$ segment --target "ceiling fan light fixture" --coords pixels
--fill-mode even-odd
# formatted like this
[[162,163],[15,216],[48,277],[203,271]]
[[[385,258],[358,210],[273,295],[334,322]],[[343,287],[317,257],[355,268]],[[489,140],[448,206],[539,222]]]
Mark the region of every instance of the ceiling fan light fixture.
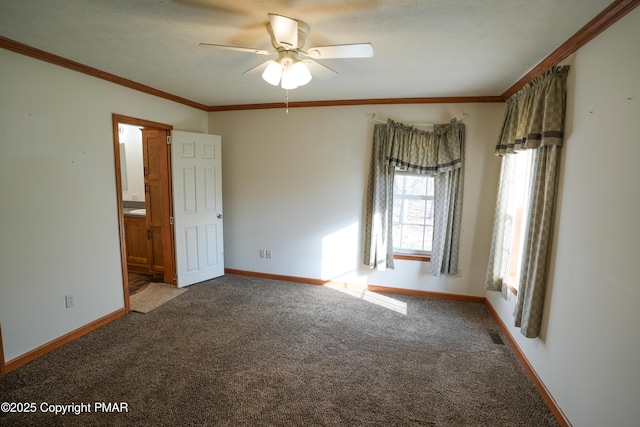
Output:
[[262,74],[262,78],[268,83],[276,87],[280,82],[281,78],[283,75],[283,71],[284,67],[279,61],[274,60],[269,63],[267,67]]
[[297,60],[297,58],[293,58],[291,54],[283,54],[280,58],[269,62],[262,75],[263,79],[270,84],[276,86],[280,84],[283,89],[295,89],[310,82],[312,78],[311,73],[307,66],[304,62]]
[[295,62],[291,68],[291,72],[295,81],[296,81],[298,86],[303,86],[310,82],[312,78],[312,76],[308,68],[305,63],[299,61]]
[[292,89],[296,89],[299,85],[295,77],[292,66],[289,64],[285,64],[282,74],[281,85],[282,88],[287,90]]

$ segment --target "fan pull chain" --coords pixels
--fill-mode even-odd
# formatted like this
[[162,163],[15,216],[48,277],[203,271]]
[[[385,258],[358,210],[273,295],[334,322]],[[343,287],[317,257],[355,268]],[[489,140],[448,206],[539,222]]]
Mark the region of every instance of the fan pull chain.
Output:
[[284,99],[285,104],[286,114],[288,114],[289,110],[288,106],[289,102],[288,95],[288,89],[286,90],[285,101]]

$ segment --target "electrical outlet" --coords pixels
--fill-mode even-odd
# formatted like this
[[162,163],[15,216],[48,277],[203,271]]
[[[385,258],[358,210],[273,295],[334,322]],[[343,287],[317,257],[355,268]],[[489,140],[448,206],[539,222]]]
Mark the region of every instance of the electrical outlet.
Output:
[[70,294],[65,296],[65,300],[66,308],[69,308],[74,306],[75,305],[74,300],[74,295],[72,294]]
[[262,249],[260,249],[259,252],[259,257],[261,258],[265,258],[265,251]]
[[266,253],[266,257],[267,259],[271,259],[272,258],[272,254],[271,250],[267,250],[265,251]]

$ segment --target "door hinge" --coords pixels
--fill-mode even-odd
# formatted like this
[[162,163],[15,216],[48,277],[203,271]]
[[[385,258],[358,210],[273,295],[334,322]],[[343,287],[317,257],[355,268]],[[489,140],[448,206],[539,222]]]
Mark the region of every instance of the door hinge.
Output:
[[173,276],[173,280],[176,281],[177,281],[177,275],[174,271]]
[[150,240],[151,238],[151,231],[148,227],[147,232],[147,239]]
[[171,136],[168,135],[167,138],[166,144],[167,142],[167,144],[171,144]]
[[172,226],[175,222],[174,217],[170,217],[169,220],[170,224],[172,224]]

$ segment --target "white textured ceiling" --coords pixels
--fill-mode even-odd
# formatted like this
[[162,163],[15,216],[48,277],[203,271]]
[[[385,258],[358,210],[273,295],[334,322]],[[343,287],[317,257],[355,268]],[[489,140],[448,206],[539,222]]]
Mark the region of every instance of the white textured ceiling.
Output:
[[610,4],[609,0],[0,0],[0,35],[13,40],[139,83],[209,106],[281,102],[285,91],[269,85],[257,75],[242,75],[245,71],[264,61],[265,57],[251,54],[200,48],[197,43],[202,42],[271,49],[270,39],[266,31],[267,13],[275,13],[306,21],[311,27],[305,48],[322,45],[370,42],[374,47],[374,57],[363,59],[336,59],[320,61],[340,74],[329,80],[314,79],[308,84],[289,93],[290,101],[347,100],[354,99],[500,95]]

